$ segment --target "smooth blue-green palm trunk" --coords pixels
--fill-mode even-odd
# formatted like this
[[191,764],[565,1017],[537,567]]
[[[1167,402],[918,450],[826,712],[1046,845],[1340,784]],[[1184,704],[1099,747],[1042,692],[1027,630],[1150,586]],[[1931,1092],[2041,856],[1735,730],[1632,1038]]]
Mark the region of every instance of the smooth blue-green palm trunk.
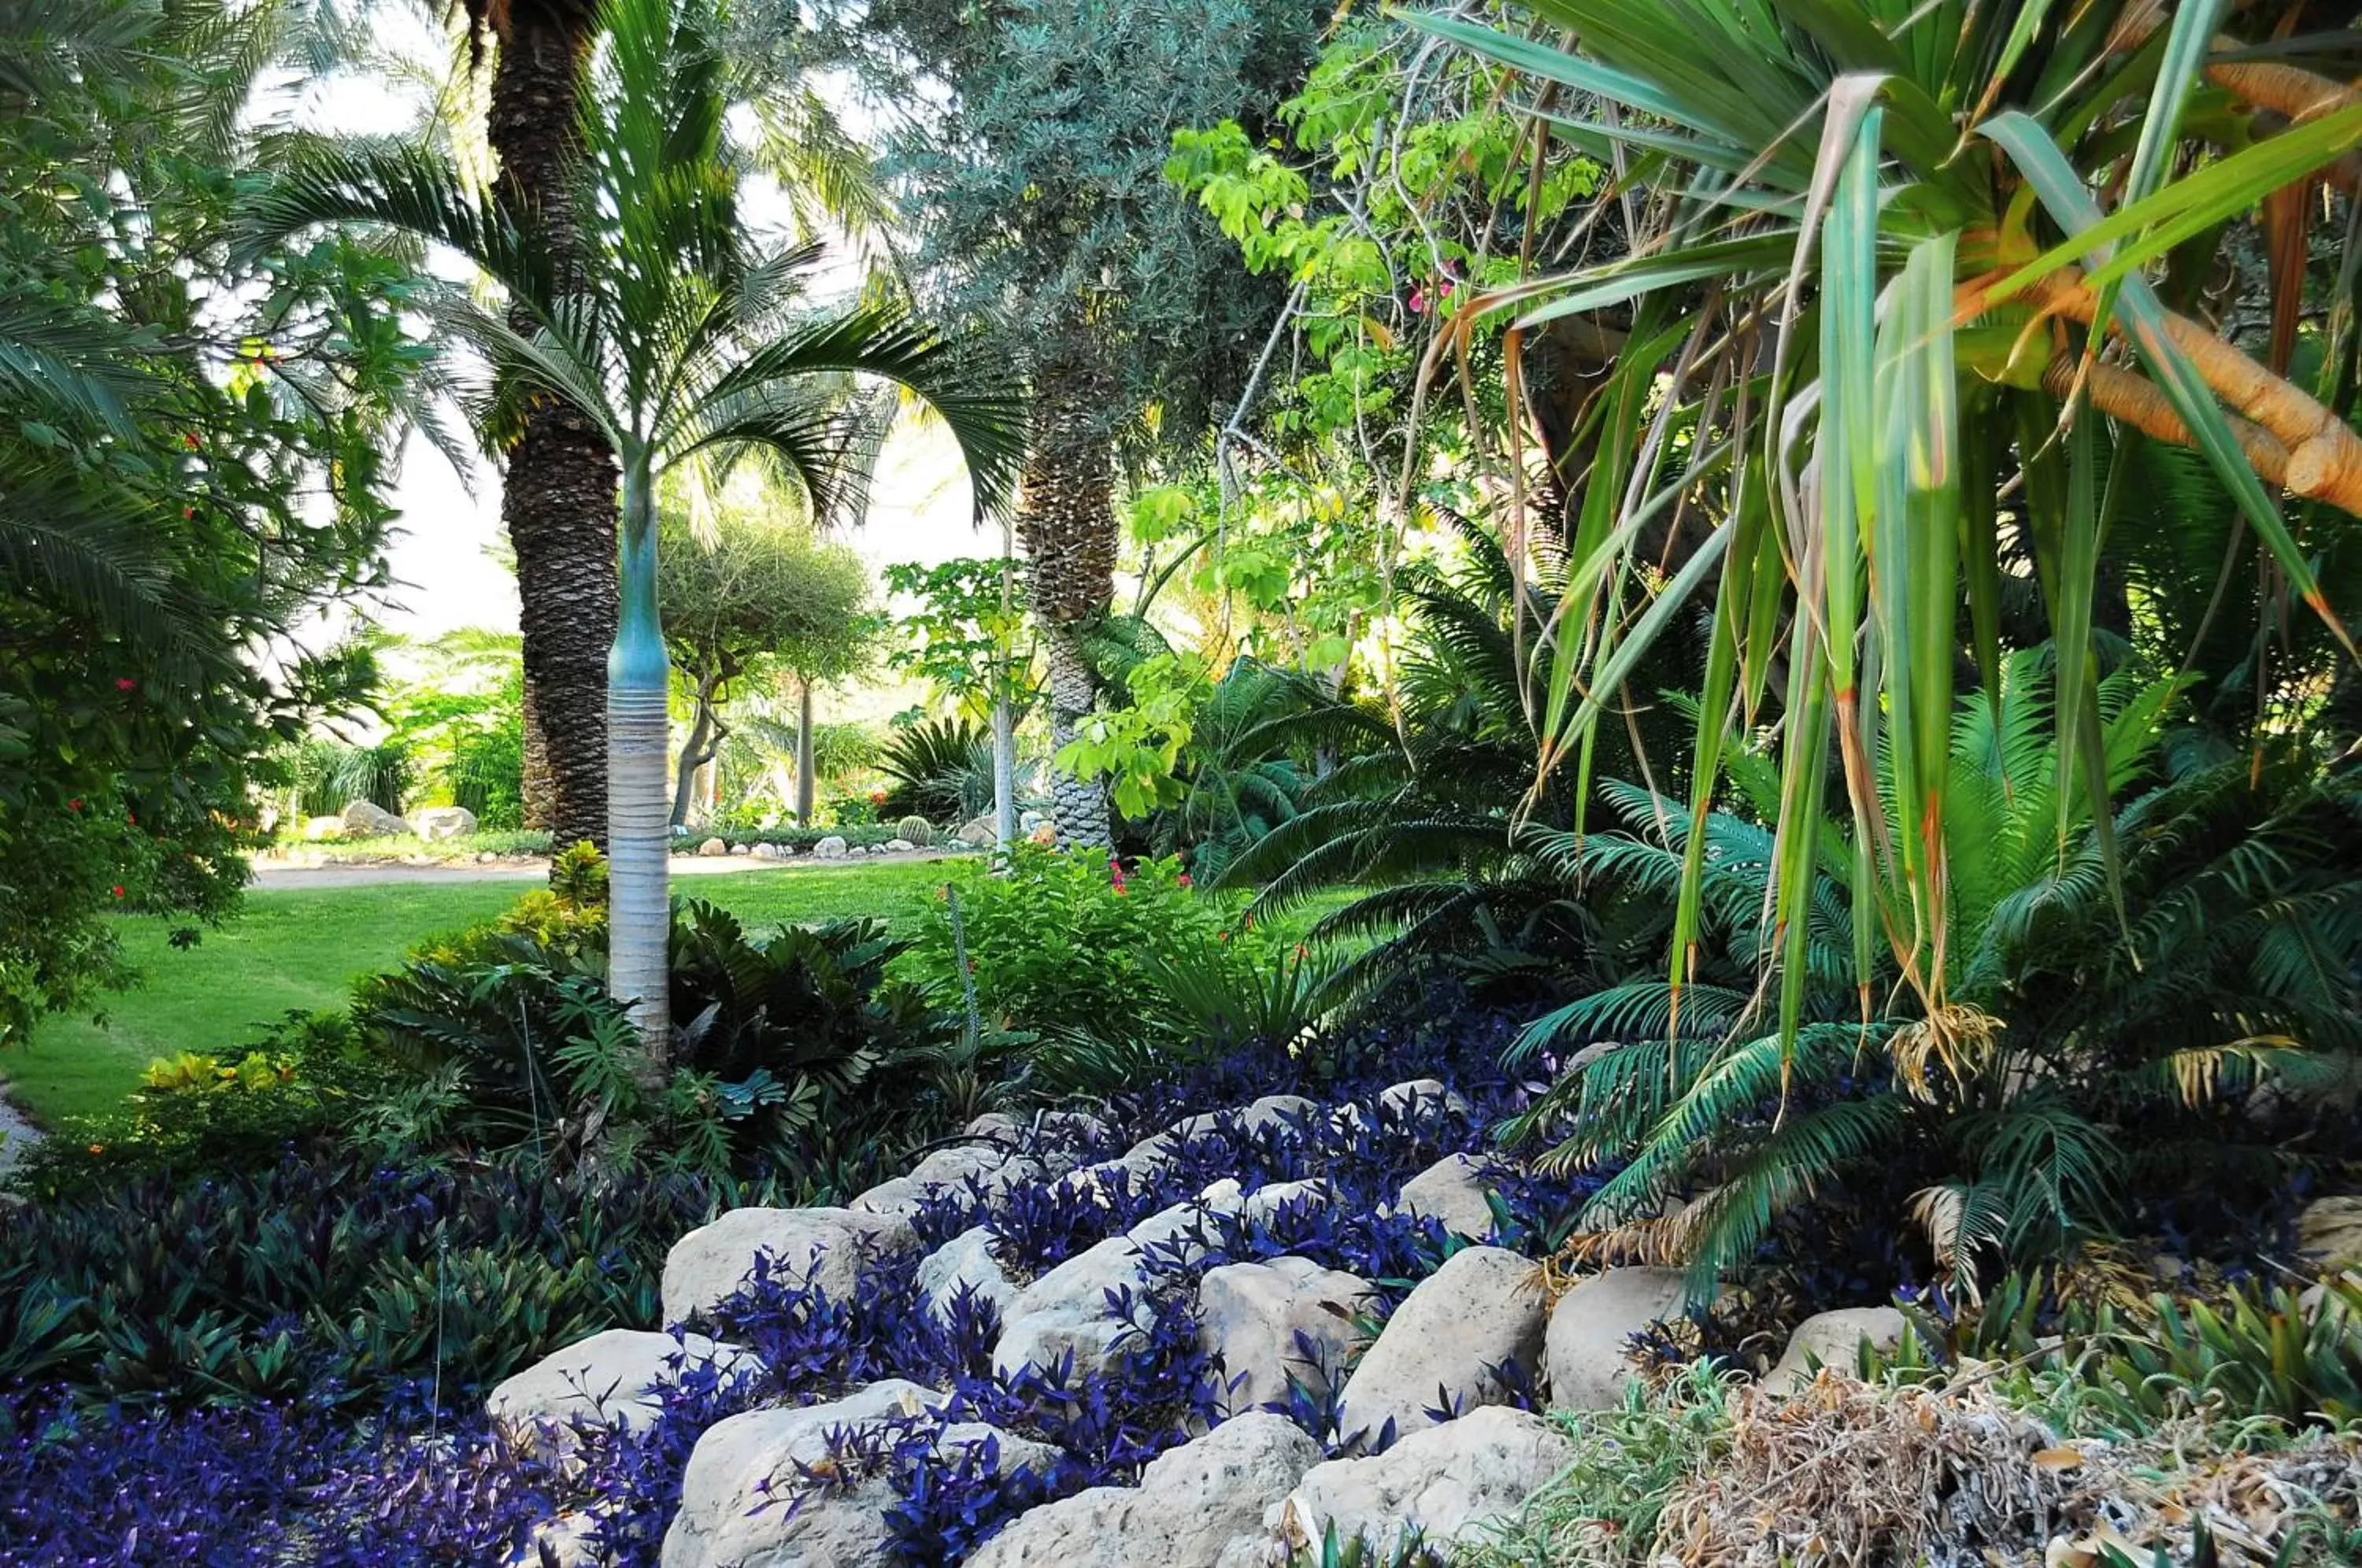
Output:
[[623,488],[619,628],[610,658],[608,700],[610,901],[609,994],[626,1003],[652,1059],[661,1059],[668,1045],[668,800],[667,788],[668,660],[658,615],[657,520],[653,485],[646,455],[626,455]]

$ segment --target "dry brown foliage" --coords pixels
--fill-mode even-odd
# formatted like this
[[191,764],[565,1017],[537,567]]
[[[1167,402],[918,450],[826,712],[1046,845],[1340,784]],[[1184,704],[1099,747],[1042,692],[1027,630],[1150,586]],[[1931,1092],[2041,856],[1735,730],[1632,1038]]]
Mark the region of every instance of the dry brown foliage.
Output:
[[1650,1562],[1664,1568],[1779,1568],[1794,1565],[2095,1568],[2111,1544],[2143,1562],[2160,1546],[2173,1562],[2187,1562],[2202,1519],[2224,1564],[2270,1563],[2300,1511],[2325,1507],[2350,1528],[2362,1512],[2362,1436],[2318,1433],[2278,1452],[2225,1454],[2209,1451],[2200,1431],[2165,1430],[2136,1445],[2058,1441],[2040,1422],[2007,1406],[1978,1382],[1941,1388],[1881,1389],[1826,1370],[1813,1385],[1784,1400],[1751,1389],[1738,1396],[1728,1456],[1685,1485],[1667,1505]]

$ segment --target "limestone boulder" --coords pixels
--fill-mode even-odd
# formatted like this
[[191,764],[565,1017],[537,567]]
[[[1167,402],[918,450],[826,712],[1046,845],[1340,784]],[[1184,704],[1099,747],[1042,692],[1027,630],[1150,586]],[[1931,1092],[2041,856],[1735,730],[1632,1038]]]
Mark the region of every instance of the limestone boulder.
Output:
[[440,842],[473,834],[479,831],[479,822],[474,813],[463,807],[454,805],[425,809],[414,813],[410,820],[418,836],[426,842]]
[[1320,1459],[1320,1449],[1293,1423],[1276,1415],[1257,1413],[1235,1417],[1198,1440],[1168,1451],[1147,1466],[1137,1487],[1099,1487],[1030,1510],[967,1559],[969,1568],[1220,1568],[1244,1561],[1263,1538],[1262,1520]]
[[989,1202],[1000,1198],[1014,1183],[1037,1178],[1041,1169],[1032,1161],[989,1145],[964,1145],[934,1151],[905,1175],[873,1187],[855,1198],[850,1207],[857,1210],[883,1213],[914,1213],[929,1197],[970,1187],[972,1183]]
[[812,853],[814,856],[822,859],[842,859],[849,857],[849,846],[847,841],[840,835],[828,835],[813,845]]
[[1250,1222],[1268,1225],[1285,1210],[1311,1211],[1325,1209],[1334,1200],[1334,1190],[1325,1178],[1315,1177],[1296,1181],[1269,1183],[1245,1197],[1242,1213]]
[[988,812],[971,819],[958,829],[954,835],[959,842],[977,847],[989,846],[996,842],[996,824],[993,815]]
[[1527,1499],[1573,1460],[1572,1444],[1545,1420],[1526,1411],[1492,1406],[1410,1434],[1379,1455],[1335,1460],[1315,1466],[1274,1513],[1270,1532],[1286,1551],[1318,1550],[1331,1529],[1341,1542],[1363,1538],[1377,1549],[1374,1560],[1385,1562],[1405,1535],[1414,1531],[1429,1547],[1473,1542],[1514,1517]]
[[[1047,1469],[1057,1451],[977,1423],[940,1424],[941,1396],[916,1384],[890,1379],[829,1404],[753,1411],[722,1420],[701,1436],[683,1474],[680,1503],[662,1544],[660,1568],[881,1568],[891,1560],[894,1541],[886,1518],[899,1500],[886,1476],[847,1473],[840,1456],[856,1451],[864,1433],[902,1430],[946,1458],[990,1447],[999,1474]],[[839,1467],[830,1485],[813,1486],[807,1473],[824,1463]]]
[[993,1233],[988,1226],[972,1227],[929,1253],[919,1264],[918,1284],[922,1299],[937,1320],[949,1320],[955,1301],[965,1290],[980,1302],[988,1303],[1004,1323],[1008,1320],[1010,1307],[1019,1294],[992,1250]]
[[358,837],[396,836],[409,834],[412,831],[411,824],[402,816],[364,799],[357,799],[348,803],[340,816],[348,835]]
[[830,1208],[788,1209],[750,1208],[732,1210],[681,1238],[668,1252],[661,1284],[666,1323],[683,1323],[701,1317],[736,1292],[766,1255],[771,1259],[772,1277],[808,1281],[833,1300],[851,1300],[866,1275],[878,1264],[918,1248],[917,1237],[906,1217]]
[[[1381,1090],[1374,1102],[1377,1125],[1429,1129],[1448,1117],[1472,1117],[1474,1110],[1465,1099],[1440,1079],[1430,1077],[1397,1083]],[[1334,1121],[1341,1132],[1359,1132],[1368,1121],[1368,1113],[1362,1105],[1348,1103],[1334,1113]]]
[[1222,1408],[1238,1413],[1286,1400],[1292,1381],[1322,1398],[1341,1376],[1344,1366],[1365,1336],[1358,1320],[1374,1303],[1371,1284],[1349,1273],[1329,1269],[1303,1257],[1281,1256],[1264,1263],[1233,1264],[1207,1271],[1199,1285],[1200,1336],[1223,1381]]
[[340,816],[324,816],[308,817],[304,823],[302,835],[305,842],[332,842],[348,836],[345,820]]
[[2362,1194],[2323,1198],[2312,1202],[2300,1214],[2298,1221],[2299,1246],[2307,1267],[2317,1267],[2323,1274],[2334,1274],[2341,1270],[2362,1268]]
[[661,1415],[660,1390],[701,1367],[712,1366],[725,1381],[760,1375],[763,1368],[752,1352],[702,1336],[617,1329],[604,1331],[556,1352],[496,1386],[487,1400],[487,1415],[507,1440],[524,1449],[570,1448],[576,1429],[593,1425],[643,1430]]
[[699,857],[723,857],[727,856],[729,847],[726,841],[717,835],[702,840],[698,845],[695,852]]
[[1620,1408],[1628,1387],[1639,1372],[1629,1354],[1631,1338],[1657,1322],[1681,1317],[1686,1300],[1683,1275],[1677,1270],[1651,1267],[1611,1268],[1579,1281],[1559,1302],[1550,1317],[1547,1343],[1551,1408],[1562,1410]]
[[1462,1411],[1502,1402],[1509,1392],[1501,1372],[1513,1365],[1529,1382],[1538,1381],[1545,1332],[1545,1309],[1540,1269],[1532,1262],[1505,1249],[1479,1246],[1457,1252],[1404,1300],[1355,1367],[1340,1398],[1340,1430],[1348,1446],[1374,1442],[1391,1420],[1397,1433],[1407,1434],[1434,1423],[1429,1410],[1440,1405]]
[[1185,1118],[1167,1130],[1142,1141],[1127,1153],[1125,1160],[1158,1163],[1170,1160],[1190,1143],[1235,1128],[1245,1137],[1255,1138],[1308,1125],[1320,1110],[1316,1101],[1296,1095],[1272,1095],[1260,1098],[1235,1111],[1200,1113]]
[[1775,1392],[1788,1393],[1812,1381],[1815,1365],[1831,1367],[1849,1376],[1854,1374],[1860,1347],[1865,1344],[1884,1354],[1900,1347],[1910,1324],[1903,1312],[1890,1306],[1831,1310],[1809,1317],[1797,1325],[1780,1360],[1763,1378],[1763,1386]]
[[[1077,1375],[1097,1376],[1108,1371],[1124,1338],[1153,1321],[1146,1296],[1150,1275],[1141,1250],[1127,1235],[1107,1239],[1056,1266],[1021,1289],[1007,1308],[1004,1329],[994,1351],[995,1368],[1005,1376],[1015,1376],[1029,1366],[1045,1372],[1055,1368],[1071,1353]],[[1129,1292],[1130,1311],[1118,1314],[1109,1298]]]
[[1482,1162],[1465,1153],[1448,1155],[1407,1182],[1398,1196],[1397,1211],[1437,1220],[1451,1233],[1480,1240],[1490,1235],[1496,1224]]
[[882,846],[885,851],[890,854],[909,853],[916,849],[917,845],[909,840],[898,837],[889,840]]

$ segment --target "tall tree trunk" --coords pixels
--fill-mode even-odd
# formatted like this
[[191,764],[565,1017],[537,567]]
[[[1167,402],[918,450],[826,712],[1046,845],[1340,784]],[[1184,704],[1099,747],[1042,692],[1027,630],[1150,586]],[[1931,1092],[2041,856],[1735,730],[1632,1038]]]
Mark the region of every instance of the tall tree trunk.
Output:
[[[593,425],[570,409],[545,400],[526,410],[522,434],[506,457],[502,517],[515,553],[520,599],[525,734],[524,787],[526,821],[551,831],[557,845],[605,841],[607,832],[606,662],[617,616],[616,536],[617,475],[613,454]],[[577,151],[573,133],[577,87],[592,36],[595,8],[588,0],[514,0],[489,11],[502,19],[486,129],[501,166],[498,197],[513,209],[562,215],[561,191]],[[555,228],[552,242],[564,247],[571,237]]]
[[799,715],[796,745],[796,812],[800,827],[811,827],[816,805],[816,781],[813,692],[811,680],[800,681]]
[[653,483],[645,454],[630,461],[624,480],[624,552],[621,615],[609,665],[606,702],[610,878],[609,994],[625,1004],[646,1047],[652,1074],[661,1069],[669,1050],[668,945],[669,922],[668,789],[669,658],[661,635],[657,596],[657,520]]
[[[1081,646],[1083,631],[1104,614],[1112,596],[1117,536],[1111,502],[1113,451],[1104,426],[1109,378],[1087,359],[1076,357],[1038,366],[1032,441],[1016,525],[1030,557],[1033,608],[1043,627],[1050,679],[1053,753],[1069,743],[1095,701],[1098,681]],[[1105,847],[1113,844],[1107,791],[1095,782],[1054,776],[1053,818],[1061,844]]]
[[[994,841],[997,848],[1005,852],[1017,837],[1019,818],[1015,789],[1015,755],[1012,650],[1005,642],[996,652],[991,719],[993,745]],[[1002,626],[1009,626],[1011,604],[1013,541],[1012,528],[1004,513],[1000,574]]]

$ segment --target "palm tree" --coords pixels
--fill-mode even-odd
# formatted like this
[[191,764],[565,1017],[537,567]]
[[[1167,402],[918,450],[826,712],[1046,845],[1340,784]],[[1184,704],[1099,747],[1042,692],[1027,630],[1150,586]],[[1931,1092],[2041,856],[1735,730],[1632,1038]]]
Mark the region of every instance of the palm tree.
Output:
[[[558,845],[603,840],[606,834],[605,662],[617,618],[615,518],[618,478],[614,450],[596,422],[566,399],[544,396],[525,403],[506,436],[501,520],[514,553],[524,655],[524,774],[528,823],[549,828]],[[594,0],[465,0],[471,29],[498,42],[485,131],[498,162],[497,198],[519,226],[536,222],[555,247],[574,246],[568,195],[580,151],[575,105],[599,18]],[[511,323],[528,334],[533,325],[520,306]]]
[[516,213],[468,189],[447,160],[416,147],[358,148],[323,159],[259,194],[242,221],[241,247],[251,253],[320,224],[373,224],[405,230],[471,260],[507,293],[506,317],[455,293],[436,298],[436,319],[491,360],[484,414],[498,418],[521,398],[547,397],[590,422],[618,455],[622,611],[608,665],[606,705],[612,904],[609,988],[627,1002],[654,1055],[667,1040],[668,662],[657,605],[657,483],[669,468],[702,454],[759,447],[807,491],[815,515],[845,510],[866,480],[862,414],[841,395],[846,377],[876,376],[900,384],[936,410],[966,455],[980,511],[1005,501],[1022,447],[1021,404],[960,351],[889,301],[817,314],[808,306],[804,282],[820,252],[810,244],[758,252],[738,217],[739,164],[723,139],[724,104],[709,0],[606,0],[574,112],[582,168],[555,221],[569,226],[568,245],[550,244],[547,215]]
[[[606,828],[605,662],[616,624],[616,457],[599,427],[563,399],[539,398],[527,403],[503,432],[502,525],[514,552],[525,660],[525,776],[528,816],[562,844],[603,839]],[[598,26],[596,0],[463,0],[473,39],[496,42],[485,132],[500,170],[495,193],[515,218],[537,214],[552,244],[572,243],[564,216],[580,149],[573,108]],[[754,105],[758,128],[756,161],[776,175],[808,231],[822,218],[857,237],[883,228],[888,211],[866,157],[815,92],[803,83],[766,82]]]
[[[1549,127],[1631,172],[1617,198],[1650,218],[1623,260],[1491,292],[1466,310],[1518,312],[1513,337],[1588,312],[1629,310],[1632,331],[1602,406],[1659,411],[1603,423],[1574,528],[1538,751],[1544,774],[1580,756],[1639,656],[1716,579],[1713,645],[1688,806],[1700,822],[1713,801],[1727,740],[1777,709],[1785,780],[1775,922],[1786,1035],[1793,1038],[1804,995],[1813,845],[1833,770],[1854,821],[1852,886],[1878,898],[1901,973],[1934,1011],[1943,1005],[1951,862],[1944,794],[1963,602],[1983,688],[1998,690],[2003,539],[2028,541],[2058,661],[2060,841],[2071,796],[2099,791],[2094,583],[2125,490],[2100,484],[2110,449],[2144,437],[2202,450],[2292,594],[2310,602],[2351,653],[2311,561],[2320,537],[2362,512],[2362,441],[2345,422],[2352,402],[2351,268],[2339,285],[2321,401],[2284,373],[2304,293],[2310,181],[2354,184],[2362,93],[2304,68],[2302,48],[2260,59],[2218,33],[2227,0],[2045,6],[1909,0],[1529,0],[1540,28],[1580,41],[1567,49],[1439,13],[1416,24],[1547,86]],[[2277,366],[2261,363],[2186,311],[2245,215],[2260,205],[2294,220],[2265,223]],[[1651,521],[1680,503],[1716,523],[1706,545],[1667,581],[1636,548]],[[1694,831],[1672,944],[1676,987],[1694,947],[1705,834]],[[1884,745],[1899,756],[1900,831],[1882,834],[1873,761]]]

